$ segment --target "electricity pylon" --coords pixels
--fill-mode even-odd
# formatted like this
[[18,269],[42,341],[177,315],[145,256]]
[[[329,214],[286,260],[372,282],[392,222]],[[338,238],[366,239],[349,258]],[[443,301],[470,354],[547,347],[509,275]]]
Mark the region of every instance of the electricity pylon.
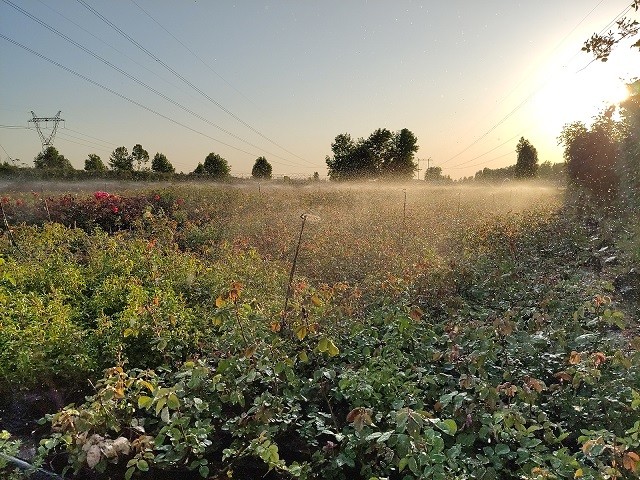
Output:
[[[48,147],[53,145],[53,140],[55,136],[59,122],[64,122],[64,119],[60,118],[61,111],[58,111],[55,117],[37,117],[35,113],[31,111],[33,119],[28,120],[28,122],[33,122],[39,135],[41,139],[42,147],[42,152]],[[40,126],[41,121],[45,123],[53,122],[53,127],[51,132],[48,137],[44,135]]]

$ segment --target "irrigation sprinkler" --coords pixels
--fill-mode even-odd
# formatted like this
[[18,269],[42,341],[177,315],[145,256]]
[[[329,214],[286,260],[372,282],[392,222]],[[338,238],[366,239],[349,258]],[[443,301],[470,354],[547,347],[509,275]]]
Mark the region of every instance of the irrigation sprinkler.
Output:
[[289,300],[291,296],[291,290],[301,243],[304,229],[307,220],[319,220],[319,217],[308,213],[303,213],[300,217],[302,221],[293,259],[288,282],[284,305],[281,318],[281,327],[282,331],[286,330],[287,326],[286,318]]

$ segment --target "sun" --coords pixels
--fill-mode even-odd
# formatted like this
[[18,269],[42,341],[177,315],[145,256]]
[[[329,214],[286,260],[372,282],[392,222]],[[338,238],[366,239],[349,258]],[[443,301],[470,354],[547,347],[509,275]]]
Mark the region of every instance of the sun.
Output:
[[589,125],[594,117],[605,108],[618,104],[628,97],[629,92],[624,81],[605,69],[595,68],[589,71],[568,74],[564,73],[548,79],[535,96],[534,102],[538,126],[543,130],[551,134],[557,135],[565,124],[579,121]]

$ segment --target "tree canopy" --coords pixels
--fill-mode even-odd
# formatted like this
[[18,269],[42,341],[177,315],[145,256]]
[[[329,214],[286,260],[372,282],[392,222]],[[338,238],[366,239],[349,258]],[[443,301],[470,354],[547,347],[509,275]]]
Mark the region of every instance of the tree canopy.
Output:
[[109,165],[112,170],[120,172],[125,171],[133,171],[133,158],[129,154],[127,148],[123,146],[116,148],[112,153],[109,161]]
[[414,160],[415,153],[418,149],[417,139],[413,133],[406,128],[394,133],[386,129],[382,128],[376,130],[367,139],[361,138],[355,141],[348,133],[338,134],[331,146],[333,157],[327,156],[326,161],[329,172],[329,177],[333,180],[348,180],[380,178],[406,180],[411,179],[417,169],[417,164]]
[[611,122],[611,110],[600,115],[589,129],[583,122],[575,122],[565,125],[557,141],[564,146],[564,156],[567,166],[567,171],[569,179],[572,183],[586,188],[601,198],[610,199],[616,195],[619,179],[616,170],[616,159],[618,152],[618,142],[615,122]]
[[516,148],[517,156],[517,160],[515,168],[515,176],[518,178],[532,178],[536,176],[538,164],[538,157],[536,148],[525,138],[521,136]]
[[102,172],[106,170],[106,167],[98,155],[93,153],[89,154],[87,159],[85,159],[84,169],[85,171]]
[[204,161],[203,166],[204,173],[212,177],[217,179],[221,179],[227,177],[230,172],[230,168],[226,160],[218,154],[212,152],[208,154]]
[[152,171],[160,173],[175,173],[175,168],[164,154],[158,152],[153,156],[151,167]]
[[256,179],[272,179],[272,167],[265,157],[262,156],[257,158],[253,166],[252,171],[252,177]]
[[[595,59],[603,62],[607,61],[615,46],[628,39],[632,39],[640,34],[640,23],[630,18],[622,17],[615,22],[616,26],[616,31],[610,30],[605,34],[594,33],[584,44],[582,50],[593,55]],[[640,0],[634,0],[629,8],[637,12],[640,8]],[[640,49],[640,40],[637,40],[631,47]]]
[[140,144],[136,144],[133,148],[131,153],[132,165],[135,161],[137,171],[138,170],[142,170],[148,161],[149,159],[149,154]]
[[50,146],[38,154],[34,159],[34,167],[40,169],[73,169],[70,161],[60,154],[56,148],[52,146]]

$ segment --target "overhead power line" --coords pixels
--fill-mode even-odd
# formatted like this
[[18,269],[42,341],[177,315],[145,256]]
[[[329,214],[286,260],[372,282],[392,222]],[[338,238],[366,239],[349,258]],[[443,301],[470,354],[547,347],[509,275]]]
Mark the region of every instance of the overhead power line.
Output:
[[200,135],[228,147],[251,156],[260,156],[253,153],[249,152],[220,140],[159,112],[136,101],[94,80],[67,67],[56,61],[51,59],[40,53],[0,33],[0,37],[9,42],[38,57],[102,89],[153,114]]
[[262,138],[286,152],[309,165],[315,165],[310,162],[285,148],[277,142],[273,140],[242,119],[198,87],[154,54],[128,34],[91,6],[84,0],[76,0],[105,23],[150,57],[157,62],[190,87],[199,93],[205,98],[237,121]]
[[[488,135],[507,120],[534,97],[545,87],[550,83],[551,79],[549,77],[548,79],[531,92],[530,94],[508,113],[488,130],[462,150],[456,154],[441,163],[443,165],[458,157],[467,151]],[[604,2],[600,0],[600,2],[588,12],[568,34],[564,36],[560,42],[554,47],[546,57],[547,58],[561,46],[567,39],[597,8],[599,6]],[[631,7],[628,7],[619,14],[616,17],[609,25],[612,25],[619,18],[628,12]],[[515,88],[510,91],[506,98],[516,89],[522,84],[522,80]],[[576,52],[572,58],[568,61],[571,61],[581,52]]]
[[[216,128],[230,136],[252,147],[262,151],[269,155],[285,161],[286,163],[279,162],[272,160],[272,163],[281,164],[287,166],[300,166],[299,164],[290,161],[278,155],[263,149],[260,147],[227,130],[204,117],[152,87],[128,72],[120,68],[74,40],[20,7],[9,0],[2,0],[2,1],[54,33],[75,46],[79,48],[113,69],[174,105],[202,121]],[[216,141],[230,147],[230,145],[217,139]],[[240,151],[244,151],[236,147],[232,147]]]
[[157,25],[190,53],[214,74],[246,100],[253,105],[257,107],[255,103],[215,70],[189,47],[166,28],[146,10],[142,7],[135,0],[131,0],[132,3],[146,15]]
[[187,92],[176,84],[166,79],[125,53],[102,39],[89,30],[61,13],[46,3],[42,0],[37,0],[43,5],[78,28],[91,36],[103,44],[107,46],[136,65],[145,70],[169,85],[187,94],[193,98],[197,98],[196,97]]

